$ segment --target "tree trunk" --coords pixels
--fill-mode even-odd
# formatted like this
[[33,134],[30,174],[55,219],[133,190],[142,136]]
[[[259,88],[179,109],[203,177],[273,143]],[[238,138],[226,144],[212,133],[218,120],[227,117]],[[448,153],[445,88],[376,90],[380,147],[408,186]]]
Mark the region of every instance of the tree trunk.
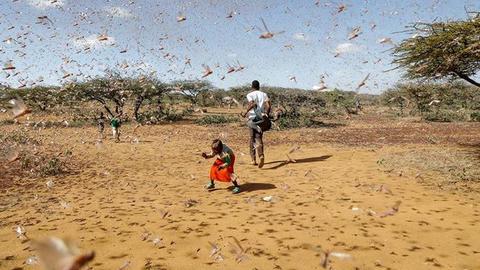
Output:
[[139,117],[138,113],[144,100],[144,97],[142,96],[138,96],[135,102],[134,109],[134,117],[137,122],[139,121]]
[[107,105],[105,104],[104,103],[104,107],[107,112],[107,114],[108,112],[110,116],[113,117],[114,117],[114,115]]
[[106,100],[104,100],[100,98],[95,97],[91,97],[92,99],[97,101],[103,105],[108,114],[112,117],[114,117],[114,115],[110,109],[107,105],[105,101]]
[[478,87],[480,87],[480,83],[479,83],[467,76],[459,72],[454,72],[457,76],[466,81]]
[[163,108],[161,98],[160,98],[158,99],[157,100],[157,111],[159,115],[163,115],[164,111],[163,113]]

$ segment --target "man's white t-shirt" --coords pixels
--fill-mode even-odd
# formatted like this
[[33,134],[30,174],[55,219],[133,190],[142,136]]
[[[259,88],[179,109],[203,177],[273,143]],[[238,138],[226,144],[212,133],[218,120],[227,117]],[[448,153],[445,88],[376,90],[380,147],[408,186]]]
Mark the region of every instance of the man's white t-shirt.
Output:
[[253,101],[257,106],[253,109],[248,112],[248,120],[252,120],[257,117],[257,118],[261,118],[262,114],[265,110],[264,106],[265,102],[269,100],[267,94],[261,91],[257,90],[254,91],[247,94],[247,101],[249,102]]

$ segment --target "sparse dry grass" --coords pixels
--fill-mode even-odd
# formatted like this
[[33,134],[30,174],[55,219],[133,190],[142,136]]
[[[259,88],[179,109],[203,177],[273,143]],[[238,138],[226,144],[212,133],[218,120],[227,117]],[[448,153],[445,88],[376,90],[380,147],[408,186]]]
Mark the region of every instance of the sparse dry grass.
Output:
[[420,147],[420,148],[397,151],[382,155],[378,162],[381,165],[388,171],[399,173],[407,173],[414,174],[419,181],[435,185],[441,188],[461,189],[467,191],[472,191],[480,182],[480,169],[478,165],[480,162],[479,154],[471,148],[435,147],[426,148]]
[[26,129],[17,129],[14,131],[10,131],[0,134],[0,158],[2,161],[1,172],[2,178],[0,182],[0,186],[7,186],[12,183],[11,180],[17,178],[21,178],[25,176],[35,177],[53,176],[68,173],[70,170],[72,151],[61,149],[52,143],[46,145],[42,142],[42,138],[34,136]]

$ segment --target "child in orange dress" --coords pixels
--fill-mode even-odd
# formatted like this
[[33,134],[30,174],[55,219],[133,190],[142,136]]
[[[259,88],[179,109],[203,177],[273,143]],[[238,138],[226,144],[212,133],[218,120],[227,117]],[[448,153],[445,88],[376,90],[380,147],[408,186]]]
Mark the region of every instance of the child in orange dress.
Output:
[[235,177],[234,170],[235,156],[232,150],[225,144],[223,144],[221,140],[216,139],[212,143],[212,151],[210,154],[202,153],[202,157],[206,159],[211,158],[217,155],[217,158],[213,164],[210,170],[210,184],[205,187],[208,189],[214,189],[215,185],[214,181],[227,182],[231,182],[234,186],[232,193],[236,194],[240,192],[240,188],[236,180],[236,175]]

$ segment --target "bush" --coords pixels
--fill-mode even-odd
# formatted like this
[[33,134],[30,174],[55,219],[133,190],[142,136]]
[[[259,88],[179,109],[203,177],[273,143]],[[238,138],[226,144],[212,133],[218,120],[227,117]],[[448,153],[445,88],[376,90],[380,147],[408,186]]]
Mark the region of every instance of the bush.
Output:
[[203,116],[203,117],[196,120],[195,123],[199,125],[220,125],[237,122],[239,121],[237,117],[228,116],[220,115],[206,115],[208,116]]
[[[326,107],[326,102],[323,93],[319,92],[300,89],[275,87],[264,86],[261,90],[268,94],[273,107],[279,107],[288,115],[321,110]],[[251,90],[250,86],[244,86],[232,88],[227,92],[232,97],[236,98],[239,102],[244,103],[246,102],[246,96]]]
[[50,144],[48,149],[42,146],[41,142],[29,136],[28,133],[21,131],[16,131],[0,135],[0,160],[10,157],[16,153],[17,158],[10,163],[8,167],[5,168],[5,176],[10,177],[14,175],[19,176],[23,176],[27,175],[35,177],[50,176],[66,173],[69,171],[69,161],[72,153],[65,151],[61,154],[58,148],[50,149],[52,147]]
[[137,121],[140,122],[145,123],[156,124],[165,121],[169,122],[173,122],[183,120],[186,116],[191,114],[193,112],[192,111],[188,109],[180,111],[174,109],[173,106],[169,106],[160,111],[148,110],[144,112],[138,114],[138,116]]
[[31,153],[25,152],[20,159],[21,167],[24,171],[28,171],[34,176],[53,176],[62,174],[68,172],[66,162],[58,157],[54,156],[46,155],[32,155]]
[[480,122],[480,111],[474,111],[476,112],[472,112],[470,116],[470,120],[474,122]]
[[2,126],[11,125],[15,123],[16,122],[12,119],[3,119],[5,120],[0,120],[0,126]]
[[3,134],[0,134],[0,141],[2,146],[13,145],[24,145],[37,146],[41,143],[39,141],[29,136],[24,132],[18,131],[14,132],[11,132]]
[[58,157],[54,157],[50,159],[40,167],[40,173],[44,176],[51,176],[60,174],[64,172],[64,163]]
[[186,115],[191,114],[187,111],[182,111],[184,112],[169,112],[168,114],[164,114],[164,116],[160,119],[162,120],[172,122],[183,120]]
[[402,116],[404,111],[413,116],[419,116],[428,121],[466,121],[476,119],[474,112],[479,110],[480,106],[480,92],[476,88],[457,82],[440,84],[429,83],[419,84],[413,83],[403,84],[399,84],[388,90],[382,94],[382,99],[383,103],[393,109],[399,110]]
[[437,122],[448,122],[461,121],[465,121],[467,120],[464,113],[456,112],[455,111],[441,110],[442,111],[433,112],[429,112],[425,114],[424,114],[423,118],[428,121]]
[[309,128],[318,127],[322,126],[322,122],[316,121],[311,118],[313,117],[303,115],[299,115],[294,117],[290,116],[286,116],[281,118],[277,121],[275,122],[278,126],[278,127],[282,129],[301,128]]

